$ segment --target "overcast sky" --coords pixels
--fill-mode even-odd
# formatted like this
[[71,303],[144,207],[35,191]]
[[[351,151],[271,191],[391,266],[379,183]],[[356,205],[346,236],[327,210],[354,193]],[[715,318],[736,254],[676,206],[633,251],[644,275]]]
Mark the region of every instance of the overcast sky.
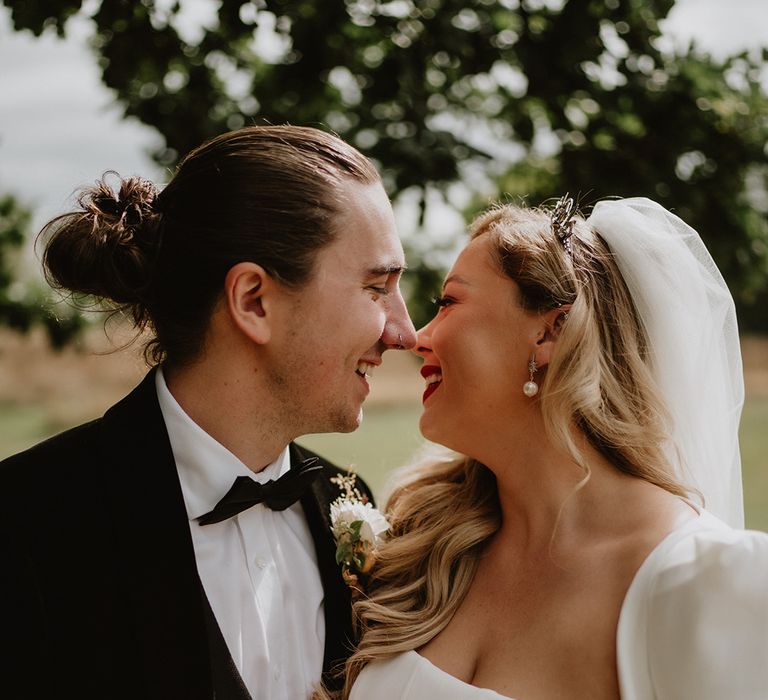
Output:
[[[90,183],[105,170],[114,169],[123,175],[140,174],[163,182],[163,176],[145,154],[159,140],[154,131],[136,122],[122,120],[108,90],[102,86],[95,59],[86,46],[88,23],[75,24],[71,36],[62,41],[50,33],[40,38],[11,31],[8,10],[3,6],[0,10],[0,193],[13,192],[35,210],[36,226],[64,210],[74,190],[83,184]],[[679,0],[665,24],[665,31],[676,41],[686,42],[690,37],[716,56],[724,56],[744,49],[768,44],[768,2],[764,0]],[[208,0],[183,0],[183,4],[199,5],[209,4]]]

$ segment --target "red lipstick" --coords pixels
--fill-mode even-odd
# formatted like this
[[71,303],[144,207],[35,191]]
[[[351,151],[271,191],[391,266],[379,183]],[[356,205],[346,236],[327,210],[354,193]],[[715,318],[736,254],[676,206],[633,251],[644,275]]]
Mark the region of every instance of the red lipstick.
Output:
[[[441,375],[441,367],[434,365],[424,365],[420,370],[420,374],[426,379],[431,376],[437,374]],[[440,386],[442,380],[431,383],[427,386],[423,394],[422,401],[425,402],[430,395]]]

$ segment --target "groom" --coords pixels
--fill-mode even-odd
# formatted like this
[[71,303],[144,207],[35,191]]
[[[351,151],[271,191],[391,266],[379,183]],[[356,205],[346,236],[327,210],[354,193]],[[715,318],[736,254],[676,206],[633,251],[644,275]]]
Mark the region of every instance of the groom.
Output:
[[[70,273],[64,286],[82,292],[87,245],[107,245],[106,222],[120,220],[122,246],[156,246],[152,254],[130,260],[153,260],[140,296],[115,299],[113,274],[88,291],[124,304],[128,298],[137,324],[147,317],[155,334],[151,351],[160,362],[136,389],[97,420],[60,435],[0,463],[0,618],[7,648],[0,653],[0,694],[9,698],[205,700],[300,699],[351,650],[350,596],[334,558],[335,545],[329,530],[329,505],[340,493],[331,479],[341,470],[291,442],[303,434],[356,429],[371,372],[387,349],[412,347],[416,336],[398,287],[404,261],[389,203],[373,166],[350,146],[321,131],[291,127],[251,127],[216,138],[187,155],[171,183],[158,195],[146,197],[146,181],[127,180],[112,201],[102,190],[90,198],[93,232],[70,257],[59,243],[81,233],[82,211],[58,224],[45,252],[49,276],[61,282],[63,266]],[[256,483],[279,482],[260,491]]]

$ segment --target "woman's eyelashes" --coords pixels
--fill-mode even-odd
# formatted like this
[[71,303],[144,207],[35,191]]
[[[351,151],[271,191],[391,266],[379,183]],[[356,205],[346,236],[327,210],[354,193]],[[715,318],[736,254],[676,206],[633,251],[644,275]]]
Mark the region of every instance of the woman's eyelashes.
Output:
[[446,307],[454,303],[454,299],[448,296],[444,295],[443,296],[439,296],[432,299],[432,303],[439,308]]

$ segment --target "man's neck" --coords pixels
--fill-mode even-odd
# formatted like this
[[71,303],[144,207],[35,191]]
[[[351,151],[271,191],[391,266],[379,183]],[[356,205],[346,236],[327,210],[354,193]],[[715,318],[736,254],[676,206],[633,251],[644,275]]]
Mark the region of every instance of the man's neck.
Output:
[[211,367],[204,361],[180,368],[162,368],[167,388],[184,412],[202,429],[236,456],[253,472],[259,472],[275,460],[292,438],[280,420],[281,411],[270,406],[269,393],[258,386],[246,385],[231,367]]

